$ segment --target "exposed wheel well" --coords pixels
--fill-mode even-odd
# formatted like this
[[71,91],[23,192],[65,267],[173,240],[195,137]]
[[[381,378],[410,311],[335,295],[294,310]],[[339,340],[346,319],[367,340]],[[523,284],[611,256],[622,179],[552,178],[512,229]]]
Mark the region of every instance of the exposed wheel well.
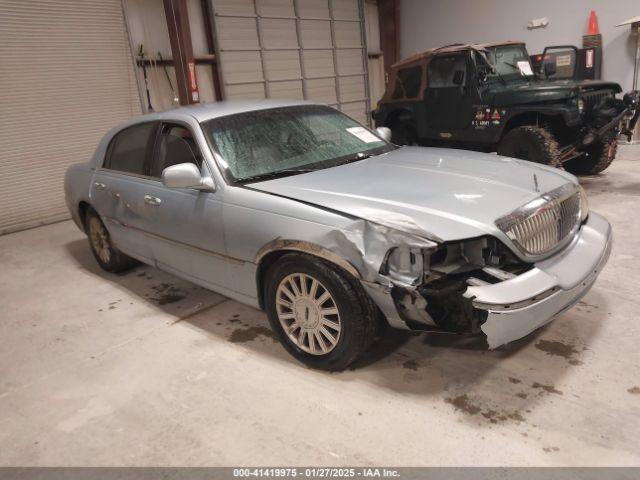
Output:
[[89,208],[92,208],[90,204],[88,202],[82,201],[79,203],[78,210],[79,218],[83,228],[86,232],[86,227],[85,223],[86,219],[86,215]]
[[501,138],[515,128],[523,126],[535,126],[544,127],[554,133],[560,132],[565,128],[564,121],[561,115],[551,115],[534,112],[528,112],[524,113],[518,114],[508,120],[503,130]]
[[264,289],[265,285],[266,275],[270,268],[284,255],[292,251],[286,250],[280,250],[278,251],[274,251],[269,253],[263,257],[258,265],[256,273],[256,282],[259,307],[264,310],[265,306]]
[[[312,257],[318,258],[318,260],[328,261],[355,279],[359,277],[358,272],[350,265],[343,261],[346,265],[340,265],[340,262],[332,260],[331,255],[327,256],[319,255],[313,251],[299,248],[286,248],[269,252],[260,258],[256,272],[256,285],[259,305],[261,309],[265,309],[265,301],[264,296],[267,274],[272,266],[276,264],[284,255],[295,253],[303,253]],[[345,266],[350,267],[345,269]]]

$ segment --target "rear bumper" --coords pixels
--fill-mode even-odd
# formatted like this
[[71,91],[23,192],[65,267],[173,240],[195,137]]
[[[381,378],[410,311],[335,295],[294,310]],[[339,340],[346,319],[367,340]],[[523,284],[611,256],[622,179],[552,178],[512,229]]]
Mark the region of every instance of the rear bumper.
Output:
[[554,256],[536,264],[533,269],[512,279],[489,285],[469,287],[463,295],[471,300],[474,308],[487,311],[487,318],[481,327],[486,336],[491,349],[525,336],[540,327],[546,324],[579,301],[590,289],[607,260],[611,251],[612,233],[609,223],[598,214],[592,213],[569,246]]

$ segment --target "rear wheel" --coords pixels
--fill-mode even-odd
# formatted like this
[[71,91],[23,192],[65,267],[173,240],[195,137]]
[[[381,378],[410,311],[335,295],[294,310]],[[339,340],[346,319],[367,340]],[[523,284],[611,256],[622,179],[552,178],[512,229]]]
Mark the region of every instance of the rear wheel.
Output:
[[596,142],[585,149],[585,154],[565,162],[563,165],[566,170],[575,175],[594,175],[606,170],[615,158],[617,151],[617,138],[610,139]]
[[106,271],[114,273],[121,272],[131,268],[137,264],[137,261],[121,252],[113,245],[110,235],[96,211],[90,208],[86,215],[85,224],[88,237],[92,252],[99,265]]
[[521,126],[513,129],[506,134],[499,144],[497,149],[497,153],[502,156],[512,157],[556,167],[562,166],[559,160],[559,146],[557,142],[550,131],[542,127],[530,126]]
[[314,368],[332,371],[343,370],[360,357],[372,342],[376,331],[375,309],[358,282],[333,264],[312,256],[297,253],[284,255],[268,273],[266,299],[268,317],[272,328],[287,351],[300,361]]
[[390,128],[392,133],[391,143],[398,145],[406,145],[413,146],[418,145],[418,141],[417,130],[413,122],[406,120],[400,120],[393,123]]

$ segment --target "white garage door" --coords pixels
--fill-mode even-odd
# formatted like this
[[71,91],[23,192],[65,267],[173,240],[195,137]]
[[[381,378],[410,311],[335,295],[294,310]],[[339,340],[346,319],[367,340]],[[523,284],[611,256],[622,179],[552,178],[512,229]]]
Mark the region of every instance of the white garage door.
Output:
[[366,66],[366,51],[363,39],[363,19],[362,6],[359,0],[212,0],[218,49],[220,57],[225,98],[230,99],[251,98],[293,98],[317,100],[334,106],[362,122],[367,123],[369,106]]
[[122,12],[121,0],[0,0],[0,234],[69,217],[64,203],[63,186],[64,171],[69,164],[87,160],[106,131],[119,122],[141,111],[131,55]]

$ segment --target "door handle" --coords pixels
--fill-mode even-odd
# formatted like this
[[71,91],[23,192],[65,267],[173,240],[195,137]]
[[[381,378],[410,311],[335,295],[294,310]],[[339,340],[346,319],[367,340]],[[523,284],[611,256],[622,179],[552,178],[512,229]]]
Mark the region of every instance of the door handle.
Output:
[[106,187],[107,186],[103,183],[99,182],[95,182],[94,185],[97,191],[98,190],[104,190]]
[[161,203],[161,199],[150,195],[145,195],[144,198],[145,203],[150,204],[148,205],[159,206]]

